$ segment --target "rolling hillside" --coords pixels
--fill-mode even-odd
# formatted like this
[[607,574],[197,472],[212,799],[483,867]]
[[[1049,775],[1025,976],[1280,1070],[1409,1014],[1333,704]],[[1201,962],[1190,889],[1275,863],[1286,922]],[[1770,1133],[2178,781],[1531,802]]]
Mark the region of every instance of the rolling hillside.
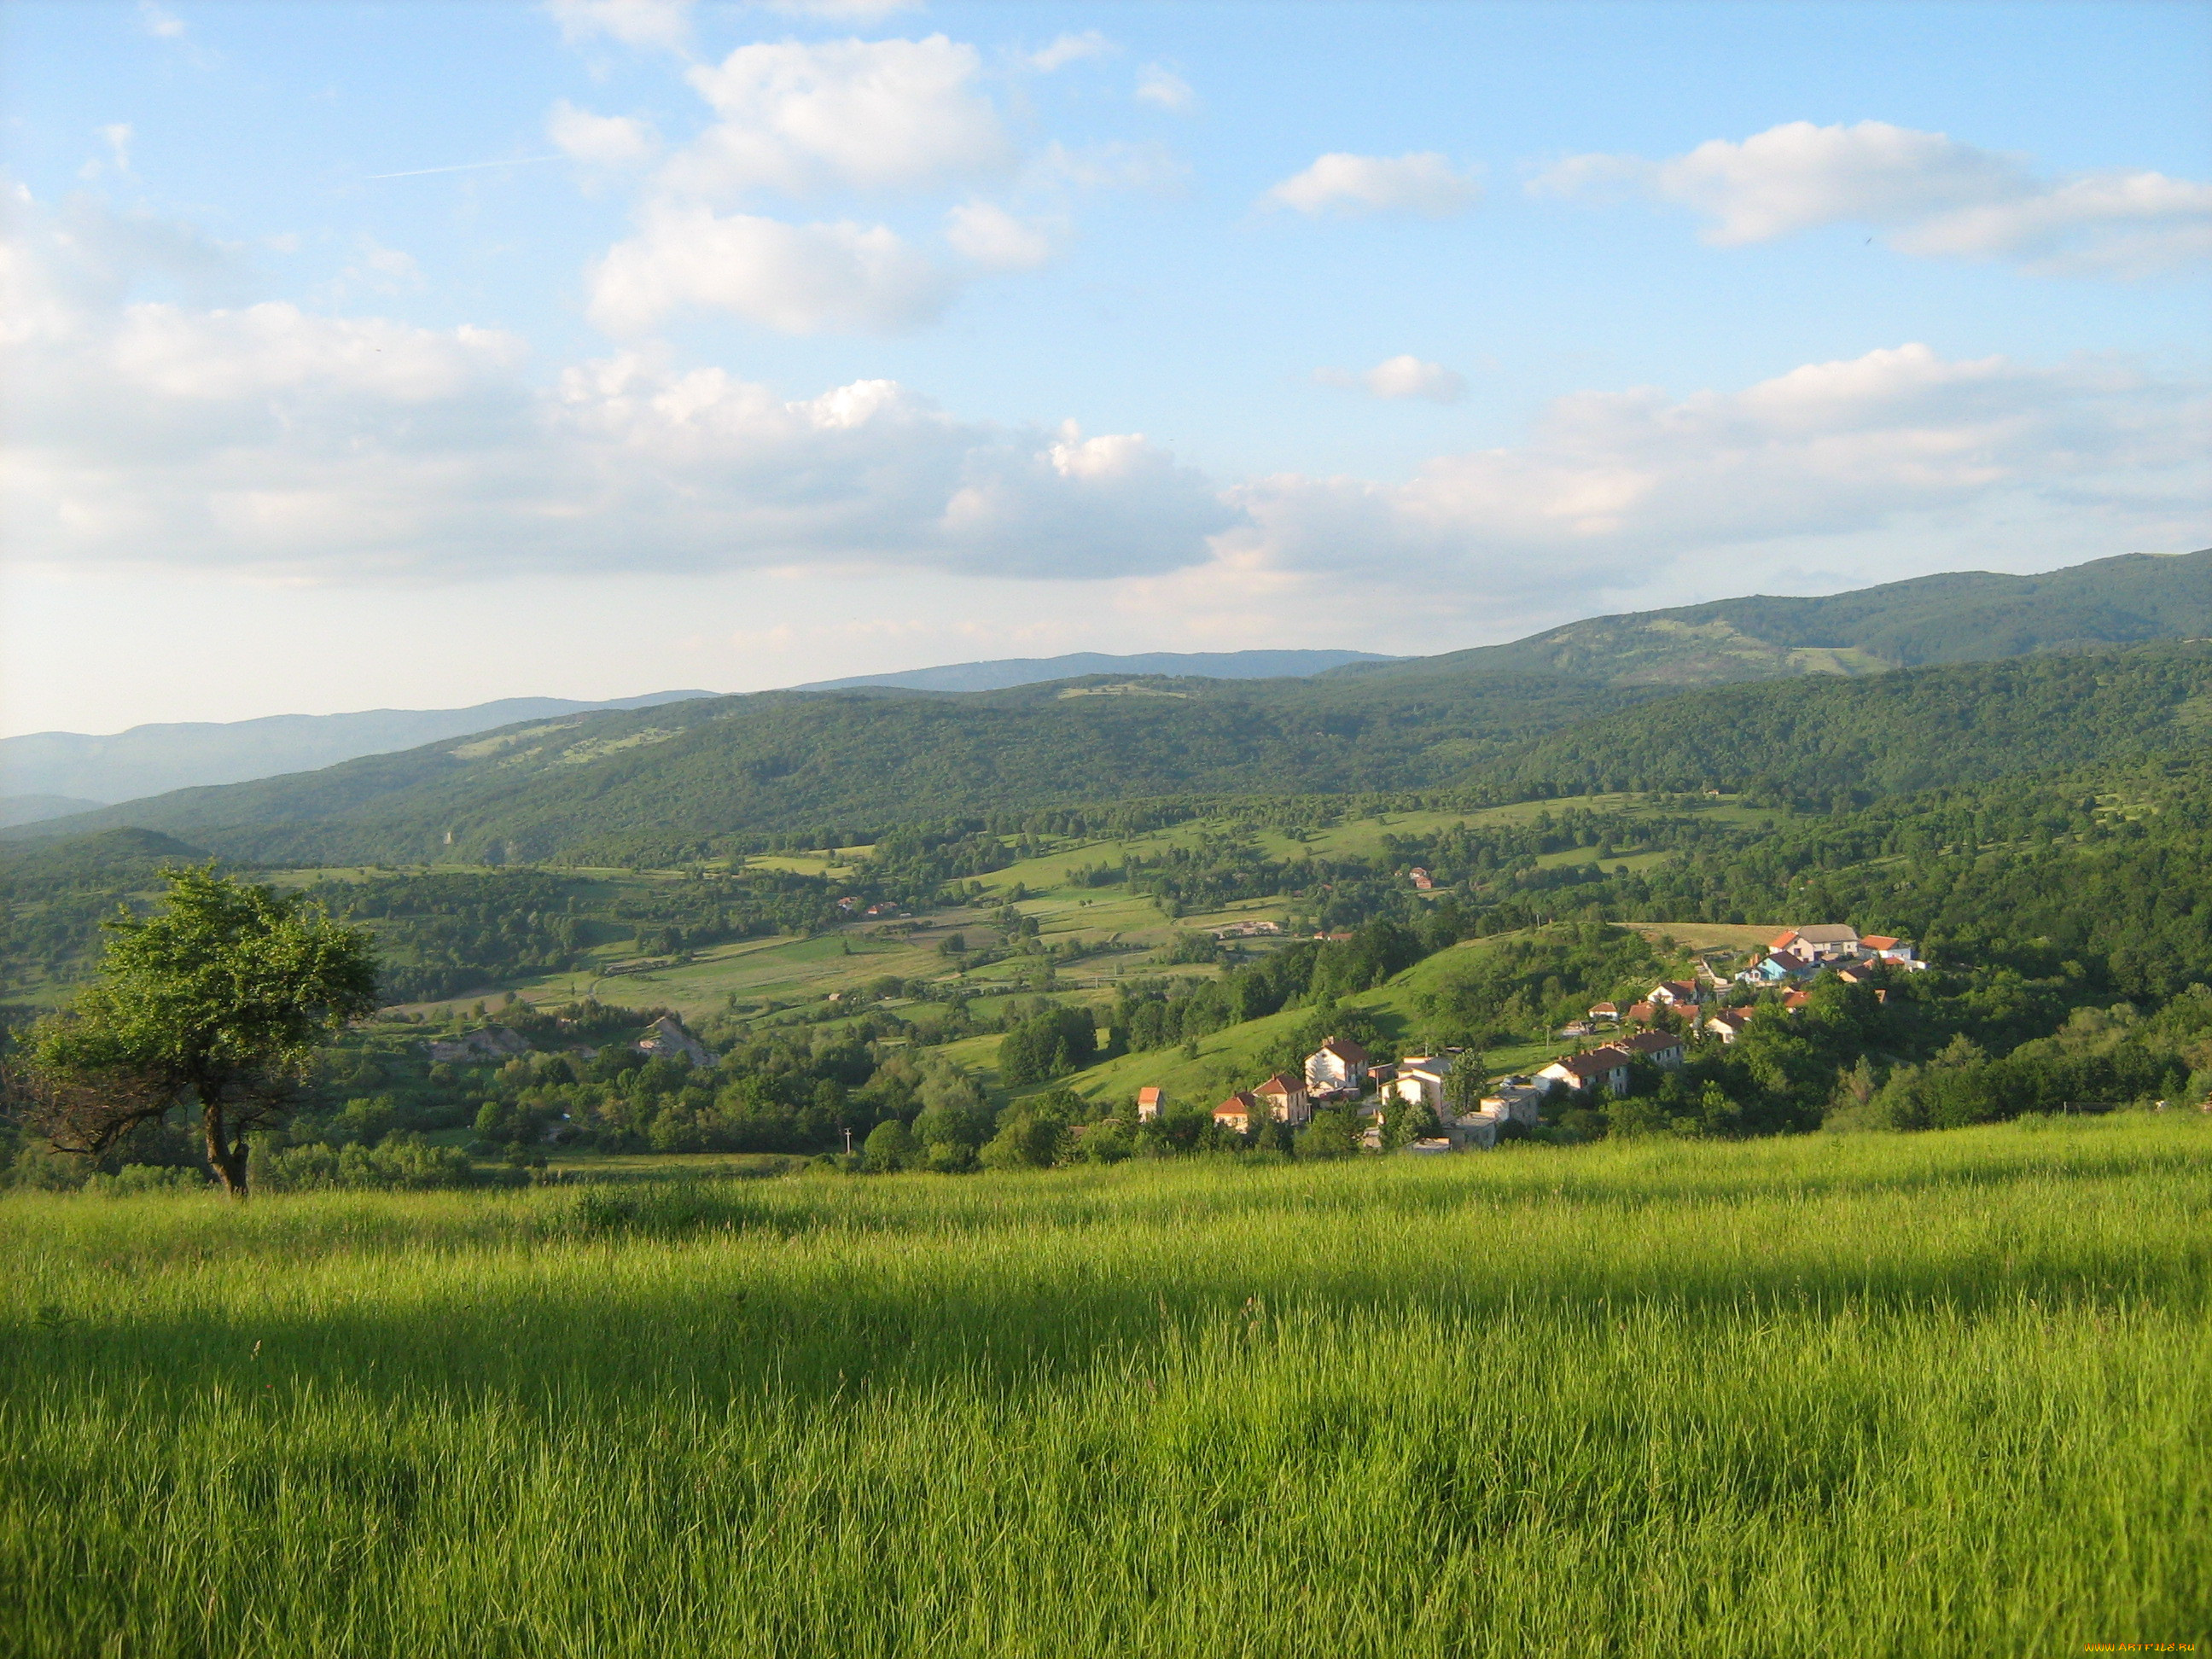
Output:
[[[87,805],[131,799],[188,787],[241,781],[329,766],[363,756],[449,739],[513,723],[592,710],[641,708],[714,694],[689,690],[597,702],[519,696],[459,708],[372,710],[324,715],[285,714],[233,722],[155,723],[105,736],[50,731],[0,738],[0,781],[9,801],[9,822],[21,823],[82,811]],[[82,797],[56,800],[47,811],[41,797]]]
[[132,825],[165,832],[233,858],[274,862],[478,860],[680,861],[748,834],[869,830],[897,822],[1174,796],[1449,791],[1473,802],[1620,789],[1741,787],[1824,804],[1835,793],[1902,789],[2157,751],[2205,735],[2212,647],[2183,642],[2081,653],[2085,594],[2113,594],[2101,614],[2181,629],[2201,611],[2212,554],[2113,561],[2047,578],[1948,577],[1817,601],[1735,600],[1734,606],[1828,607],[1867,639],[1940,641],[1939,618],[2003,602],[2028,621],[2007,637],[2028,653],[2003,660],[1686,690],[1656,678],[1616,685],[1550,670],[1516,672],[1482,653],[1272,681],[1100,677],[966,696],[874,689],[697,699],[655,708],[564,715],[291,776],[173,793],[10,832],[72,834]]
[[1388,665],[1356,665],[1333,672],[1335,677],[1420,678],[1470,672],[1557,673],[1621,684],[1690,685],[1808,674],[1864,675],[1896,668],[2129,646],[2157,640],[2212,637],[2212,549],[2177,556],[2130,554],[2028,577],[1984,572],[1948,573],[1832,596],[1810,598],[1748,597],[1669,610],[1583,620],[1510,643]]
[[419,861],[443,857],[513,861],[613,852],[613,845],[707,843],[737,831],[863,826],[977,811],[1194,793],[1340,792],[1442,783],[1538,734],[1622,706],[1634,696],[1565,679],[1506,682],[1486,678],[1410,696],[1357,685],[1198,680],[1089,683],[955,697],[900,692],[775,693],[529,724],[469,740],[359,760],[317,773],[161,797],[34,828],[76,833],[132,824],[177,834],[229,857],[284,862]]

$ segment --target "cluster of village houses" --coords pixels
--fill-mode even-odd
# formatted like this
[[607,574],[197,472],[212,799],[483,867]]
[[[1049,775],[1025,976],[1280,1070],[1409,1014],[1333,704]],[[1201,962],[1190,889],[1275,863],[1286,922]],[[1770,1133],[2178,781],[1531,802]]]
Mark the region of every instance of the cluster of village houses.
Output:
[[[1371,1121],[1364,1134],[1368,1146],[1380,1147],[1382,1118],[1394,1101],[1429,1105],[1443,1127],[1443,1136],[1415,1141],[1407,1150],[1421,1154],[1492,1147],[1507,1123],[1535,1124],[1542,1099],[1557,1085],[1581,1094],[1600,1086],[1616,1096],[1626,1094],[1637,1063],[1672,1070],[1684,1063],[1683,1039],[1656,1026],[1662,1010],[1726,1045],[1747,1029],[1753,1010],[1716,1006],[1729,981],[1703,962],[1693,981],[1662,981],[1642,1000],[1626,1007],[1600,1002],[1560,1035],[1573,1037],[1629,1024],[1646,1028],[1554,1060],[1531,1075],[1505,1077],[1489,1087],[1473,1110],[1455,1111],[1448,1103],[1447,1081],[1457,1062],[1480,1060],[1455,1050],[1377,1065],[1359,1043],[1333,1036],[1305,1059],[1303,1079],[1280,1072],[1253,1089],[1237,1091],[1212,1111],[1213,1120],[1241,1134],[1269,1117],[1294,1127],[1309,1121],[1316,1103],[1360,1104]],[[1781,1006],[1800,1007],[1808,998],[1804,982],[1826,971],[1854,984],[1893,970],[1924,969],[1911,944],[1888,935],[1861,935],[1846,925],[1822,925],[1786,931],[1732,979],[1753,988],[1788,988]],[[1157,1118],[1166,1104],[1163,1090],[1147,1086],[1137,1093],[1139,1119]]]
[[[1255,1087],[1234,1092],[1212,1112],[1214,1121],[1242,1135],[1269,1117],[1295,1128],[1309,1121],[1316,1104],[1355,1106],[1366,1116],[1365,1144],[1380,1148],[1382,1118],[1394,1103],[1425,1104],[1436,1113],[1444,1135],[1417,1141],[1406,1150],[1422,1154],[1494,1147],[1504,1125],[1537,1123],[1540,1103],[1555,1085],[1579,1093],[1601,1086],[1617,1097],[1626,1093],[1638,1062],[1670,1070],[1684,1063],[1683,1038],[1657,1026],[1662,1012],[1724,1044],[1735,1042],[1749,1024],[1753,1009],[1717,1006],[1730,981],[1701,961],[1694,980],[1657,982],[1643,1000],[1625,1007],[1602,1001],[1560,1032],[1565,1037],[1589,1036],[1602,1029],[1643,1028],[1593,1048],[1564,1055],[1529,1075],[1506,1076],[1490,1086],[1469,1111],[1453,1109],[1447,1085],[1456,1064],[1480,1060],[1457,1049],[1378,1064],[1358,1042],[1332,1036],[1305,1059],[1302,1077],[1279,1072]],[[1847,925],[1822,925],[1784,931],[1731,981],[1756,989],[1784,988],[1784,1009],[1803,1006],[1806,981],[1826,971],[1854,984],[1893,971],[1925,969],[1911,943],[1890,936],[1859,934]],[[495,1062],[530,1052],[531,1044],[508,1028],[493,1024],[451,1040],[428,1042],[431,1060],[468,1064]],[[699,1068],[711,1067],[717,1059],[672,1016],[662,1016],[634,1046],[647,1057],[684,1058]],[[1157,1119],[1167,1103],[1163,1089],[1146,1086],[1137,1092],[1139,1120]],[[1215,930],[1217,936],[1249,936],[1281,930],[1273,922],[1245,922]],[[579,1044],[568,1052],[586,1059],[596,1051]]]

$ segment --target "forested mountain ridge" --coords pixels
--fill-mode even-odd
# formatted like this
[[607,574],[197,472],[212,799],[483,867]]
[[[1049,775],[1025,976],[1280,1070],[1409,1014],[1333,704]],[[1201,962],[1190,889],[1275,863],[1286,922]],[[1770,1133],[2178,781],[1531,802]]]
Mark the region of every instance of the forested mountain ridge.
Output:
[[1662,694],[1659,688],[1608,688],[1549,676],[1461,681],[1097,682],[963,696],[887,692],[769,694],[547,722],[283,779],[179,793],[67,821],[82,830],[137,823],[239,860],[267,862],[671,862],[730,850],[747,835],[837,830],[857,840],[916,819],[1171,797],[1429,792],[1476,804],[1614,789],[1726,789],[1826,811],[1875,796],[2064,765],[2132,760],[2201,745],[2212,732],[2212,644],[2179,643],[2099,655],[2030,657],[1850,679],[1829,677]]
[[229,857],[272,862],[620,858],[624,842],[708,842],[735,833],[832,824],[875,826],[962,812],[1193,793],[1336,793],[1443,783],[1540,733],[1623,706],[1638,695],[1559,678],[1518,681],[1479,678],[1457,685],[1396,690],[1304,681],[1104,680],[964,696],[886,691],[766,693],[533,724],[285,778],[171,794],[35,828],[78,833],[133,824],[179,835]]
[[2212,740],[2212,644],[2148,645],[2124,653],[2035,658],[1899,672],[1875,678],[1736,685],[1691,692],[1589,721],[1537,740],[1481,775],[1484,786],[1506,799],[1621,790],[1741,790],[1820,810],[2045,768],[2129,760],[2192,747]]
[[188,787],[219,785],[331,766],[359,757],[447,740],[522,721],[602,709],[634,709],[714,694],[690,690],[597,701],[518,696],[459,708],[369,710],[324,715],[283,714],[237,721],[156,723],[105,735],[49,731],[0,738],[0,786],[14,799],[50,795],[84,798],[61,809],[73,812],[91,803],[121,801]]
[[1812,674],[1870,675],[1897,668],[2130,646],[2154,640],[2212,637],[2212,549],[2177,556],[2130,554],[2028,577],[1984,572],[1948,573],[1830,596],[1810,598],[1753,596],[1674,609],[1583,620],[1510,643],[1394,664],[1352,665],[1329,676],[1392,678],[1468,672],[1558,673],[1620,684],[1692,684]]
[[1382,653],[1350,650],[1309,649],[1253,649],[1216,653],[1160,652],[1120,655],[1086,652],[1041,659],[997,659],[842,678],[786,688],[797,690],[830,690],[871,687],[952,692],[994,690],[1094,675],[1194,677],[1243,679],[1306,677],[1353,662],[1388,662],[1400,659]]

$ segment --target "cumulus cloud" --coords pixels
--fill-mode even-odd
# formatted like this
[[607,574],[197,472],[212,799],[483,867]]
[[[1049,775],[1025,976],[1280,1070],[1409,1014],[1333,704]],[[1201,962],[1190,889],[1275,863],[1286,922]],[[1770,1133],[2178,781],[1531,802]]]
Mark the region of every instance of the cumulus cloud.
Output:
[[864,22],[922,7],[923,0],[753,0],[765,9],[785,15],[811,17],[828,21]]
[[1741,142],[1711,140],[1680,156],[1656,161],[1632,155],[1588,155],[1562,160],[1530,182],[1532,192],[1583,199],[1638,196],[1687,207],[1706,217],[1705,240],[1722,246],[1762,242],[1823,226],[1849,222],[1875,227],[1899,251],[1924,256],[2011,259],[2045,274],[2144,275],[2212,255],[2212,186],[2149,172],[2106,171],[2051,178],[2038,174],[2025,157],[1982,149],[1946,136],[1872,121],[1824,127],[1802,121],[1778,125]]
[[955,250],[988,270],[1004,270],[1034,269],[1048,263],[1055,252],[1055,227],[1038,220],[1019,218],[998,205],[982,201],[971,201],[957,206],[947,215],[945,239]]
[[125,308],[112,334],[107,360],[122,384],[157,398],[190,404],[213,404],[298,392],[408,404],[453,400],[485,379],[517,368],[526,353],[511,334],[465,327],[446,332],[375,318],[315,317],[287,302],[264,302],[236,310],[195,311],[167,304],[139,303]]
[[690,40],[690,0],[549,0],[549,8],[566,42],[574,46],[604,36],[627,46],[659,48],[681,53],[688,49]]
[[1806,366],[1736,392],[1705,392],[1678,400],[1655,388],[1577,394],[1554,403],[1526,443],[1435,459],[1404,484],[1290,475],[1253,482],[1235,493],[1256,526],[1228,538],[1239,556],[1283,569],[1391,568],[1474,584],[1483,592],[1525,595],[1563,580],[1615,579],[1720,545],[1840,535],[1890,525],[1906,514],[2045,501],[2127,514],[2203,510],[2205,399],[2116,368],[2089,364],[2036,368],[1999,357],[1959,362],[1912,343],[1851,360]]
[[1082,579],[1167,570],[1209,558],[1207,538],[1238,520],[1213,483],[1139,435],[1011,428],[957,419],[891,380],[863,380],[794,400],[714,368],[677,370],[646,354],[624,354],[532,377],[520,342],[494,330],[428,330],[388,319],[318,316],[283,302],[215,309],[120,299],[100,272],[85,281],[64,238],[17,238],[0,261],[11,332],[3,372],[28,393],[13,402],[5,462],[15,556],[43,564],[168,562],[342,580],[600,569],[908,568],[1026,578]]
[[1389,358],[1364,373],[1359,379],[1375,398],[1396,400],[1418,399],[1445,404],[1460,401],[1465,395],[1468,385],[1462,375],[1441,365],[1407,354]]
[[939,34],[918,40],[786,42],[744,46],[717,65],[695,67],[688,78],[716,112],[716,123],[672,161],[660,182],[665,191],[717,201],[741,198],[764,188],[800,197],[837,187],[879,192],[1003,173],[1014,155],[993,103],[977,88],[981,68],[975,49]]
[[1029,67],[1041,73],[1051,73],[1076,62],[1111,54],[1115,49],[1110,40],[1094,28],[1080,33],[1064,33],[1042,49],[1028,54],[1024,60]]
[[1358,214],[1405,212],[1431,217],[1449,216],[1472,207],[1480,199],[1481,189],[1474,179],[1454,171],[1445,156],[1435,152],[1410,153],[1398,157],[1379,157],[1339,152],[1322,155],[1310,167],[1272,187],[1261,198],[1264,203],[1312,215],[1331,212]]
[[1197,100],[1194,88],[1180,76],[1160,64],[1148,64],[1139,70],[1133,95],[1137,100],[1171,112],[1184,112],[1194,108]]
[[634,118],[604,116],[577,108],[564,100],[557,101],[547,118],[546,130],[549,139],[565,155],[590,167],[633,167],[650,160],[659,149],[659,137],[649,124]]
[[1643,386],[1559,398],[1516,441],[1434,459],[1400,482],[1285,472],[1222,486],[1138,434],[1007,428],[959,418],[890,380],[866,379],[797,398],[714,367],[682,367],[648,349],[545,370],[507,333],[315,313],[289,303],[199,304],[136,293],[167,244],[82,212],[73,220],[35,214],[0,244],[0,372],[11,389],[4,455],[11,555],[39,567],[172,565],[352,582],[553,572],[900,571],[1027,580],[1115,580],[1099,602],[1165,605],[1184,630],[1310,617],[1318,594],[1339,618],[1423,617],[1535,617],[1628,589],[1651,592],[1698,560],[1732,592],[1769,584],[1777,549],[1792,580],[1838,544],[1875,545],[1935,525],[1945,546],[2008,526],[2065,552],[2201,544],[2211,486],[2206,396],[2102,359],[2039,366],[1999,357],[1954,361],[1916,343],[1796,368],[1746,387],[1677,395]]
[[950,301],[954,289],[949,277],[890,228],[845,222],[799,225],[750,215],[719,216],[708,208],[663,205],[648,210],[639,234],[615,245],[590,272],[590,315],[596,325],[617,335],[649,330],[679,307],[723,309],[765,326],[792,333],[895,331],[934,320]]

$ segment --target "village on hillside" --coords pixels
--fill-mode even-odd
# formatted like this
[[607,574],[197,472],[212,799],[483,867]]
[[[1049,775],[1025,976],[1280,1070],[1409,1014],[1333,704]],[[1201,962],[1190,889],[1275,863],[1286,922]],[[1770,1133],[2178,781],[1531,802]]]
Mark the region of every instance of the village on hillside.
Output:
[[[1400,1149],[1419,1156],[1489,1148],[1536,1123],[1547,1098],[1602,1088],[1617,1097],[1629,1093],[1638,1065],[1669,1071],[1684,1064],[1686,1042],[1735,1043],[1755,1017],[1793,1012],[1808,1003],[1810,982],[1826,974],[1849,984],[1925,968],[1911,942],[1887,935],[1862,935],[1846,924],[1822,924],[1783,931],[1748,965],[1724,979],[1701,960],[1692,980],[1662,980],[1627,1007],[1601,1001],[1560,1034],[1586,1037],[1609,1028],[1621,1033],[1607,1042],[1562,1056],[1531,1073],[1495,1078],[1463,1073],[1480,1066],[1481,1056],[1458,1048],[1379,1063],[1356,1041],[1332,1036],[1305,1058],[1302,1077],[1280,1071],[1253,1087],[1236,1091],[1212,1110],[1214,1121],[1240,1136],[1269,1119],[1297,1129],[1322,1106],[1349,1109],[1363,1119],[1362,1144],[1370,1151],[1383,1150],[1387,1120],[1410,1106],[1413,1121],[1435,1133],[1412,1134]],[[1149,1085],[1137,1091],[1139,1121],[1157,1119],[1169,1106],[1164,1090]],[[1778,989],[1783,995],[1759,1001],[1757,994]],[[1420,886],[1426,872],[1415,870],[1412,878]],[[1733,988],[1740,1001],[1722,1006]]]

